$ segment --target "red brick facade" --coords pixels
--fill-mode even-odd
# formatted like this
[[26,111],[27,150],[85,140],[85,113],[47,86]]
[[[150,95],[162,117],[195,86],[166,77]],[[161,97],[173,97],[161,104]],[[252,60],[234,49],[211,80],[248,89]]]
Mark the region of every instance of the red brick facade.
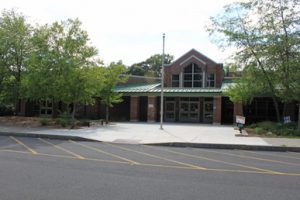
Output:
[[130,121],[138,121],[139,119],[139,97],[135,96],[131,96],[130,103]]
[[147,121],[150,122],[154,122],[156,121],[157,111],[157,104],[156,97],[154,96],[148,96],[147,116]]
[[222,101],[222,97],[220,96],[215,96],[213,100],[213,124],[220,125],[221,123],[221,116],[222,112],[221,111]]
[[[184,68],[190,64],[193,63],[197,64],[202,70],[203,74],[203,79],[206,80],[207,76],[208,73],[212,73],[215,74],[215,85],[216,89],[221,87],[224,75],[223,65],[215,62],[205,56],[197,51],[193,49],[192,49],[181,57],[169,65],[165,66],[165,87],[172,87],[172,75],[174,74],[178,74],[182,82]],[[206,83],[202,86],[206,88]]]

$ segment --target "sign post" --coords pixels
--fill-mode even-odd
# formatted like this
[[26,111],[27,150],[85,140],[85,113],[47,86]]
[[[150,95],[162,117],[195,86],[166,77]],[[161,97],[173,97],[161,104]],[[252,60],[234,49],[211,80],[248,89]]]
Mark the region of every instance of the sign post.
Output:
[[238,127],[241,134],[242,134],[242,130],[244,127],[246,118],[243,116],[238,116],[237,114],[236,118],[236,122],[237,126]]

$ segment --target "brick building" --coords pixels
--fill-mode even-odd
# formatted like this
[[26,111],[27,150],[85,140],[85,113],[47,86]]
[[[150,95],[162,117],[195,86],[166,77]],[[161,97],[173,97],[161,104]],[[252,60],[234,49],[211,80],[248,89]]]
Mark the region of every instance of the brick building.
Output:
[[[223,65],[215,62],[197,51],[192,49],[169,65],[165,65],[164,102],[164,121],[175,122],[188,122],[211,123],[217,124],[226,123],[233,123],[234,115],[242,114],[242,104],[237,104],[233,105],[226,97],[223,97],[223,92],[231,81],[230,79],[225,79],[224,74]],[[160,109],[160,80],[144,83],[135,83],[131,80],[130,84],[118,86],[114,91],[121,92],[129,101],[129,121],[158,121]],[[222,121],[222,102],[227,105],[229,112],[223,114],[225,120]]]
[[[233,124],[236,115],[245,115],[247,123],[262,121],[267,120],[276,121],[275,109],[270,97],[255,97],[250,105],[245,105],[231,102],[224,92],[233,81],[239,74],[225,76],[223,65],[212,60],[194,49],[192,49],[170,64],[165,66],[164,99],[164,121],[169,122],[187,122],[202,123],[225,124]],[[123,102],[115,105],[110,110],[110,117],[112,121],[145,121],[150,122],[159,121],[160,117],[160,108],[161,78],[155,78],[131,75],[127,82],[117,86],[115,92],[123,93]],[[45,102],[39,105],[33,103],[21,101],[21,115],[29,116],[38,115],[57,115],[57,110],[61,110],[64,105],[60,103],[55,105]],[[77,117],[98,119],[105,118],[105,106],[101,104],[101,100],[97,98],[96,104],[92,106],[84,105],[78,106]],[[292,121],[296,121],[298,116],[295,102],[284,106],[280,104],[281,112],[285,112],[285,116],[290,116]]]

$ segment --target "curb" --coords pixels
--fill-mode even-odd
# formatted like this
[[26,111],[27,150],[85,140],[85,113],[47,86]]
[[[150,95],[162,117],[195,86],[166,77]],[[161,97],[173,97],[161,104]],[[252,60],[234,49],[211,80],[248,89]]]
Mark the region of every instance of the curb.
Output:
[[273,151],[284,152],[288,151],[293,152],[300,152],[300,147],[295,147],[275,146],[268,146],[252,145],[248,145],[228,144],[223,144],[203,143],[184,143],[176,142],[174,143],[156,143],[148,144],[146,145],[159,146],[179,147],[204,148],[219,149],[239,150],[268,151]]
[[97,140],[89,139],[85,138],[76,136],[58,135],[42,134],[31,133],[27,133],[9,132],[0,132],[0,136],[8,136],[23,137],[40,138],[53,139],[66,140],[83,141],[95,141]]
[[[193,143],[175,142],[171,142],[169,143],[152,143],[144,144],[142,145],[158,146],[179,147],[203,148],[214,149],[244,150],[267,151],[273,151],[284,152],[288,151],[293,152],[300,152],[300,147],[275,146],[271,146],[251,145],[227,144],[205,143]],[[40,138],[55,139],[64,140],[85,141],[102,142],[102,141],[85,138],[77,136],[58,135],[42,134],[32,133],[4,132],[0,132],[0,136],[6,136],[25,137]]]

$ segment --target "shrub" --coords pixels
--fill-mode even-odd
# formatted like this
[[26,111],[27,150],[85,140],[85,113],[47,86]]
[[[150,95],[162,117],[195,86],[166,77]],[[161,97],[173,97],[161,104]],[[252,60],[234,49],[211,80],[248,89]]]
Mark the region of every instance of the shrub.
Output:
[[295,129],[297,128],[297,123],[295,122],[292,122],[284,124],[280,127],[282,128]]
[[269,121],[265,121],[263,122],[257,123],[257,127],[259,127],[263,129],[264,130],[273,132],[273,131],[277,129],[277,123]]
[[247,126],[249,128],[256,128],[258,126],[256,125],[258,124],[254,123]]
[[49,125],[50,121],[49,119],[45,118],[41,118],[39,121],[42,126],[45,126]]
[[69,125],[71,125],[71,119],[72,121],[71,116],[68,112],[64,112],[60,114],[58,118],[56,118],[55,123],[61,126],[61,127],[65,127]]
[[263,128],[259,127],[256,127],[255,129],[255,133],[260,135],[261,134],[265,132]]
[[67,127],[66,126],[71,124],[71,120],[66,118],[57,118],[55,122],[57,124],[63,127]]

